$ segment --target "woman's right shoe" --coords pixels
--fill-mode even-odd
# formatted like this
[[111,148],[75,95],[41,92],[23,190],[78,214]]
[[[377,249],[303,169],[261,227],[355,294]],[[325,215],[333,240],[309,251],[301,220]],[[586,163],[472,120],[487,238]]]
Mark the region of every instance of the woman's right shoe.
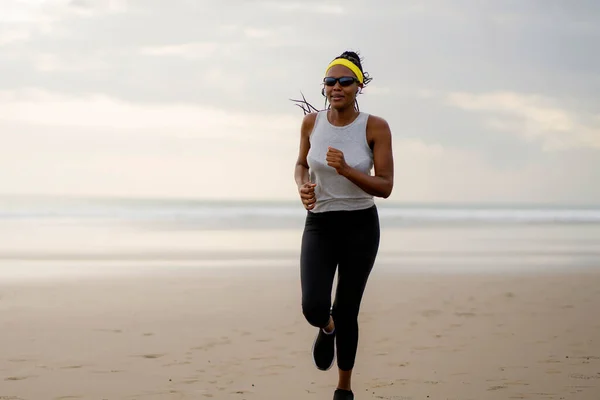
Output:
[[320,329],[314,341],[312,349],[313,362],[318,369],[323,371],[327,371],[333,366],[335,357],[335,327],[334,331],[329,334]]
[[334,395],[333,400],[354,400],[354,396],[352,391],[345,390],[341,389],[336,389],[334,393]]

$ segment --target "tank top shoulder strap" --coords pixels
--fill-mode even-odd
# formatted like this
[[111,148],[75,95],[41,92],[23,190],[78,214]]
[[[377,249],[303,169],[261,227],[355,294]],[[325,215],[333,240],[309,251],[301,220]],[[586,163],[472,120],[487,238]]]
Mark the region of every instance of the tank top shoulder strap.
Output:
[[316,114],[315,120],[313,126],[313,127],[309,136],[309,138],[311,138],[316,134],[314,133],[318,133],[319,129],[321,129],[321,125],[323,124],[323,118],[327,118],[326,117],[327,110],[322,110],[324,111],[318,111]]

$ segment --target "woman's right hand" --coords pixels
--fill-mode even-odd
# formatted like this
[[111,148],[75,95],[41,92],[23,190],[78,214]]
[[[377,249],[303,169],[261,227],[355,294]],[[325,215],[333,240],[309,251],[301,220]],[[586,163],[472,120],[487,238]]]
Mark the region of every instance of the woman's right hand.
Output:
[[307,182],[300,186],[299,187],[299,191],[302,202],[306,210],[311,210],[315,207],[316,200],[314,188],[316,184],[309,182]]

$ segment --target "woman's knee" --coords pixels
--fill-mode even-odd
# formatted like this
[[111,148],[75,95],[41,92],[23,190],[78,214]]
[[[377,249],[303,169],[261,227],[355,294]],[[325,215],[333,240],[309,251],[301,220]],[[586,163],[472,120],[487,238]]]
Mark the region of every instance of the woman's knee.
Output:
[[359,311],[359,307],[352,307],[333,305],[331,312],[336,325],[343,324],[353,324],[357,323]]
[[329,322],[330,314],[330,308],[326,303],[307,300],[302,302],[302,308],[303,314],[309,324],[316,327],[323,328],[327,326]]

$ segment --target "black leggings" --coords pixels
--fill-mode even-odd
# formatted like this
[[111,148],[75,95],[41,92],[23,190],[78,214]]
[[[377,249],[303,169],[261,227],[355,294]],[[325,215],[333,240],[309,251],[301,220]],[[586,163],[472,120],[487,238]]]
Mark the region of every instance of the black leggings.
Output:
[[[327,326],[331,312],[336,329],[337,363],[340,370],[350,371],[354,366],[358,343],[358,316],[361,302],[367,281],[374,264],[378,250],[380,238],[379,218],[376,205],[364,210],[350,211],[335,211],[319,213],[308,212],[302,238],[300,263],[301,267],[302,309],[306,320],[315,327],[323,328]],[[338,282],[333,307],[331,307],[332,286],[337,266],[338,268]]]

